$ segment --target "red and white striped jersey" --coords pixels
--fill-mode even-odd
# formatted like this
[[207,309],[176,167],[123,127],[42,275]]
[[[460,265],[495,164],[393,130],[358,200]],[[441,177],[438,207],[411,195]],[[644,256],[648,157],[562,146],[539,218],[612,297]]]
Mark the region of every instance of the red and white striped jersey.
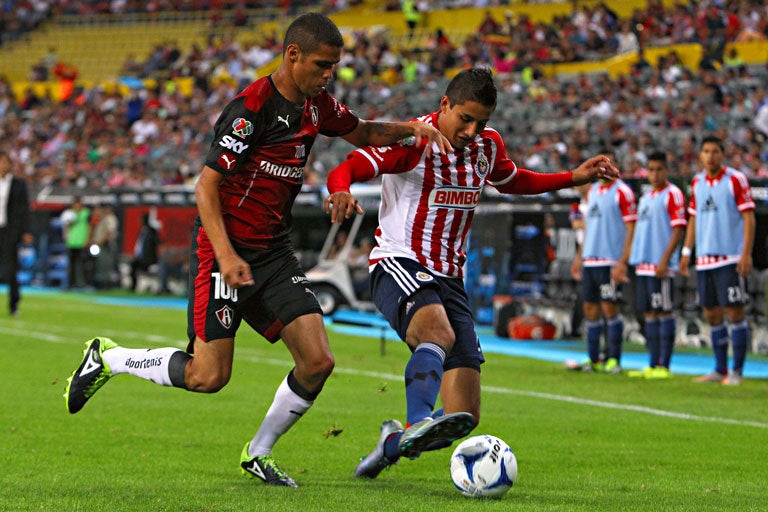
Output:
[[[466,256],[464,248],[475,210],[485,185],[499,186],[508,184],[515,179],[519,169],[508,157],[501,136],[494,129],[486,127],[475,139],[463,149],[447,155],[434,152],[427,157],[424,145],[416,146],[412,137],[397,145],[360,148],[349,155],[356,167],[369,165],[368,173],[372,177],[382,175],[382,195],[379,213],[379,224],[375,235],[377,244],[370,254],[371,266],[384,257],[406,257],[416,260],[437,274],[450,277],[462,277]],[[437,111],[418,120],[437,126]]]

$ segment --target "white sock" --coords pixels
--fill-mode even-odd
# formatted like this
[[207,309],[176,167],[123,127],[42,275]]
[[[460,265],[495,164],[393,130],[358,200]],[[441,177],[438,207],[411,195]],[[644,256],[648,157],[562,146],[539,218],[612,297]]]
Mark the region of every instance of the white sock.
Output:
[[127,373],[146,380],[165,386],[173,386],[169,374],[169,363],[173,354],[184,351],[170,347],[155,349],[131,349],[118,346],[104,351],[103,358],[110,369],[112,375]]
[[274,400],[256,434],[249,445],[248,456],[261,456],[270,454],[274,445],[280,436],[288,431],[314,403],[306,400],[299,396],[289,388],[287,376],[281,383],[275,394]]

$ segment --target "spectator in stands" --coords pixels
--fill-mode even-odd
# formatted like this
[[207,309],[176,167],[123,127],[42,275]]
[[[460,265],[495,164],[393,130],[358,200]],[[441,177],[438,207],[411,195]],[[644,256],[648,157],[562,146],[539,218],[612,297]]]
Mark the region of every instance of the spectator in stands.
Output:
[[158,260],[158,252],[160,244],[160,238],[156,228],[152,224],[151,218],[149,214],[144,214],[142,217],[142,224],[134,246],[133,256],[130,263],[130,289],[137,293],[138,279],[139,272],[146,271],[153,265],[157,264]]
[[409,36],[412,39],[417,26],[422,22],[422,15],[419,11],[416,0],[401,0],[403,16],[408,30]]
[[[690,217],[681,256],[680,272],[688,277],[692,253],[696,251],[695,264],[699,302],[705,319],[711,328],[711,343],[715,358],[715,368],[711,373],[698,377],[694,381],[740,385],[743,377],[743,367],[750,344],[750,328],[746,317],[745,306],[749,300],[744,280],[753,268],[752,255],[755,231],[754,203],[749,183],[741,172],[724,165],[725,145],[722,139],[708,135],[701,141],[700,164],[703,169],[692,181],[688,212]],[[728,372],[729,339],[733,350],[732,370]]]
[[636,35],[632,30],[629,20],[622,20],[620,24],[620,30],[616,35],[616,53],[620,54],[636,52],[640,49],[639,41]]

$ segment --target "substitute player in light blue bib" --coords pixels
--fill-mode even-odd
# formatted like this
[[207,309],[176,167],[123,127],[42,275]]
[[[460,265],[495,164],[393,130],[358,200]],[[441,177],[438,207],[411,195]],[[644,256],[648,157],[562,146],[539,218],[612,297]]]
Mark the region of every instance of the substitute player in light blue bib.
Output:
[[669,369],[675,341],[675,321],[673,313],[672,279],[678,268],[678,247],[684,235],[686,223],[685,198],[681,190],[667,180],[669,170],[664,152],[654,152],[649,156],[647,168],[650,188],[641,198],[638,205],[638,212],[629,263],[635,267],[636,281],[636,309],[644,313],[644,332],[650,357],[649,366],[642,370],[629,372],[628,376],[654,379],[671,378]]
[[[690,218],[683,248],[681,252],[680,270],[683,275],[689,275],[690,258],[695,244],[696,254],[695,261],[699,299],[705,319],[711,325],[711,340],[715,357],[715,369],[712,373],[696,378],[697,382],[712,382],[734,385],[740,385],[751,335],[745,312],[745,305],[748,300],[744,279],[753,269],[752,255],[755,229],[754,204],[750,186],[744,174],[724,165],[724,144],[718,137],[708,136],[703,139],[700,152],[700,161],[704,170],[693,178],[691,196],[688,211]],[[732,344],[733,354],[732,370],[728,375],[728,357],[729,337]],[[726,316],[730,325],[730,330],[724,322]]]
[[[631,188],[624,182],[618,179],[602,179],[591,186],[587,194],[584,244],[578,249],[572,265],[572,274],[574,278],[582,281],[582,296],[588,352],[588,359],[582,363],[567,362],[566,366],[570,369],[593,372],[621,373],[620,361],[623,337],[623,319],[619,311],[618,296],[621,284],[627,281],[627,269],[636,217],[635,197]],[[605,318],[607,357],[602,361],[600,342]]]

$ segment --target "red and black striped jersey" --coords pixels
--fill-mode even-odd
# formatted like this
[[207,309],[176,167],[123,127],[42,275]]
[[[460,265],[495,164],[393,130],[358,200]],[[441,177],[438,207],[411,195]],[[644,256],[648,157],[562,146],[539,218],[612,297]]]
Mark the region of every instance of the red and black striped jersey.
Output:
[[329,136],[342,136],[354,130],[359,122],[358,116],[324,90],[312,98],[306,98],[303,105],[296,104],[281,96],[268,75],[252,83],[232,100],[224,109],[214,126],[214,138],[206,159],[206,165],[224,174],[219,191],[225,227],[232,243],[248,247],[263,248],[284,240],[289,236],[292,222],[291,210],[294,201],[302,186],[304,169],[313,144],[318,134]]

